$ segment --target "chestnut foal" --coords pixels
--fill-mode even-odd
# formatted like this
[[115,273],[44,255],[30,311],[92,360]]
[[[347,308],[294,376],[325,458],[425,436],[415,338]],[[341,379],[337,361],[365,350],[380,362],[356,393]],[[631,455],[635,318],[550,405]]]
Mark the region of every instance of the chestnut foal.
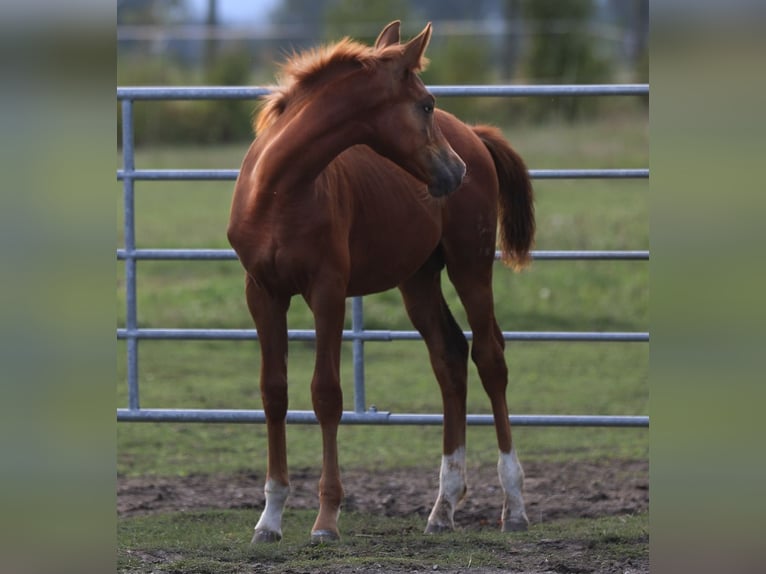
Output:
[[418,77],[431,34],[431,24],[406,44],[399,43],[399,22],[390,23],[381,33],[374,48],[348,41],[295,56],[284,66],[282,83],[269,97],[256,122],[257,137],[244,158],[233,196],[228,237],[246,271],[246,300],[257,329],[261,352],[260,382],[268,436],[268,468],[265,488],[266,506],[255,528],[253,542],[280,541],[282,516],[289,489],[286,449],[287,375],[287,312],[292,296],[302,295],[315,317],[316,359],[311,387],[313,407],[322,430],[323,460],[319,489],[320,508],[310,536],[316,542],[339,539],[338,518],[343,495],[338,463],[337,431],[343,410],[339,363],[346,298],[399,287],[412,322],[424,338],[442,394],[444,411],[443,450],[438,497],[428,520],[427,533],[454,529],[453,511],[465,492],[466,390],[468,343],[443,299],[439,276],[445,266],[466,310],[473,336],[472,356],[492,405],[499,450],[498,472],[504,494],[502,525],[504,532],[528,527],[522,494],[523,472],[513,447],[505,395],[507,379],[503,337],[494,316],[491,280],[498,222],[505,261],[516,268],[528,263],[535,228],[532,189],[525,165],[494,127],[468,127],[451,115],[434,108],[434,99]]

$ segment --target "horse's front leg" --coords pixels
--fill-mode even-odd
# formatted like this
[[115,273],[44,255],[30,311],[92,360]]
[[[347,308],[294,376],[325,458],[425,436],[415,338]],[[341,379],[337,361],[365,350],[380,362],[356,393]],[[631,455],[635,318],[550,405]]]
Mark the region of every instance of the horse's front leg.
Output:
[[256,526],[252,543],[281,541],[282,535],[281,524],[284,507],[289,491],[289,484],[286,449],[286,435],[285,422],[288,405],[287,384],[287,332],[286,315],[290,300],[288,296],[278,297],[267,293],[258,287],[252,278],[248,275],[246,281],[246,295],[248,306],[257,328],[261,353],[260,387],[266,419],[268,441],[267,456],[267,475],[265,487],[265,508]]
[[340,536],[337,523],[343,496],[338,460],[337,433],[343,407],[339,373],[342,332],[344,323],[346,281],[341,275],[323,278],[322,283],[315,283],[306,299],[314,314],[316,337],[316,350],[315,369],[311,386],[313,408],[321,427],[323,452],[322,472],[319,484],[320,509],[311,532],[311,541],[316,543],[339,540]]

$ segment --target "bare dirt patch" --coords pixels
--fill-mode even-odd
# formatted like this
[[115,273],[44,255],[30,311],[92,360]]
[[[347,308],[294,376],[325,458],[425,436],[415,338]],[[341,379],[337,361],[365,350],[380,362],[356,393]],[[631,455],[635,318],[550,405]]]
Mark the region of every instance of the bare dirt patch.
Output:
[[[525,494],[528,515],[532,524],[568,517],[594,517],[643,512],[648,509],[649,495],[648,461],[613,461],[529,462],[525,464]],[[223,509],[262,508],[264,503],[263,489],[265,477],[255,474],[241,473],[232,475],[194,475],[183,477],[118,477],[118,514],[123,516],[216,508]],[[377,472],[350,470],[342,472],[346,497],[343,509],[392,516],[417,514],[427,516],[438,490],[438,470],[401,469]],[[468,495],[456,514],[457,525],[467,529],[493,525],[499,520],[501,493],[495,467],[489,466],[468,468]],[[294,471],[291,476],[291,494],[287,504],[293,508],[318,509],[317,485],[319,476],[316,472]]]
[[[527,511],[532,524],[570,518],[598,518],[642,513],[648,511],[649,495],[648,461],[610,460],[606,461],[531,462],[525,463]],[[625,538],[615,531],[613,541],[607,536],[592,538],[569,537],[512,539],[501,548],[492,547],[490,551],[501,553],[508,568],[487,568],[466,566],[474,574],[506,572],[517,574],[606,572],[641,574],[649,572],[648,534],[631,535]],[[184,477],[118,477],[118,512],[121,517],[211,509],[253,509],[253,521],[264,504],[264,476],[240,473],[232,475],[196,475]],[[392,517],[421,515],[424,524],[438,488],[438,470],[400,469],[376,472],[347,469],[343,474],[346,496],[344,510]],[[400,533],[392,532],[390,537],[383,531],[377,533],[376,552],[389,558],[384,564],[364,564],[339,560],[329,569],[291,565],[287,563],[249,563],[246,571],[266,574],[281,573],[333,572],[337,574],[360,574],[419,571],[405,560],[400,564],[391,560],[391,553],[409,552],[425,556],[435,548],[433,540],[413,535],[411,545],[406,549],[397,546]],[[498,528],[502,494],[494,465],[468,468],[469,493],[455,516],[457,528],[469,532]],[[314,510],[318,508],[317,486],[318,474],[313,471],[292,473],[289,507]],[[141,566],[129,572],[178,572],[169,566],[172,557],[149,555],[143,557],[131,550],[130,555],[141,559]],[[425,568],[451,574],[467,570],[438,567]]]

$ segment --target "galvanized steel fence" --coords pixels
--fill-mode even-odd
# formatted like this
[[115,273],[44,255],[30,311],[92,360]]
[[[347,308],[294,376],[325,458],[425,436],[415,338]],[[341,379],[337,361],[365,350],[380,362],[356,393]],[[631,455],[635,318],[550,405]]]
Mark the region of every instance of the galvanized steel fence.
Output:
[[[117,408],[117,421],[156,422],[205,422],[256,423],[266,422],[263,410],[141,408],[139,399],[138,340],[253,340],[258,338],[255,329],[196,329],[138,328],[136,274],[138,260],[236,260],[235,252],[225,249],[137,249],[135,237],[135,182],[169,180],[236,180],[238,169],[135,169],[133,103],[138,100],[247,99],[256,99],[269,93],[269,88],[209,87],[118,87],[116,96],[121,103],[123,168],[117,171],[117,178],[123,182],[124,248],[117,250],[117,258],[125,263],[126,327],[117,329],[117,338],[126,341],[127,365],[128,408]],[[441,425],[442,414],[398,414],[366,407],[364,371],[364,342],[372,341],[417,340],[422,336],[416,331],[366,330],[363,325],[363,298],[355,297],[352,301],[352,328],[343,332],[343,339],[353,343],[354,391],[354,411],[344,411],[341,422],[347,424]],[[617,85],[548,85],[526,86],[495,85],[430,86],[430,91],[436,96],[445,97],[626,96],[649,95],[648,84],[621,84]],[[511,424],[523,426],[585,426],[648,427],[649,416],[549,415],[510,415]],[[506,341],[548,341],[649,342],[649,334],[645,332],[530,332],[502,331]],[[535,179],[633,179],[649,177],[649,169],[532,169],[529,174]],[[533,259],[540,261],[575,260],[649,260],[649,251],[533,251]],[[287,423],[317,423],[313,411],[288,411]],[[493,425],[492,415],[468,414],[468,425]],[[288,340],[314,340],[314,330],[292,330],[288,332]],[[469,341],[472,333],[465,332]]]

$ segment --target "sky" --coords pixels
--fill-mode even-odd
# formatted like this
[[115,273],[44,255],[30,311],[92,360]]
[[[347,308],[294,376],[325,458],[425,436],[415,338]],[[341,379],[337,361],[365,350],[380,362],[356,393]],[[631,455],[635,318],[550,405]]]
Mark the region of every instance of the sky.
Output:
[[[267,20],[270,12],[275,5],[278,4],[279,0],[218,0],[218,8],[220,22],[226,24],[237,24],[253,22],[263,22]],[[187,0],[187,3],[195,15],[202,17],[205,13],[207,9],[207,0]]]

